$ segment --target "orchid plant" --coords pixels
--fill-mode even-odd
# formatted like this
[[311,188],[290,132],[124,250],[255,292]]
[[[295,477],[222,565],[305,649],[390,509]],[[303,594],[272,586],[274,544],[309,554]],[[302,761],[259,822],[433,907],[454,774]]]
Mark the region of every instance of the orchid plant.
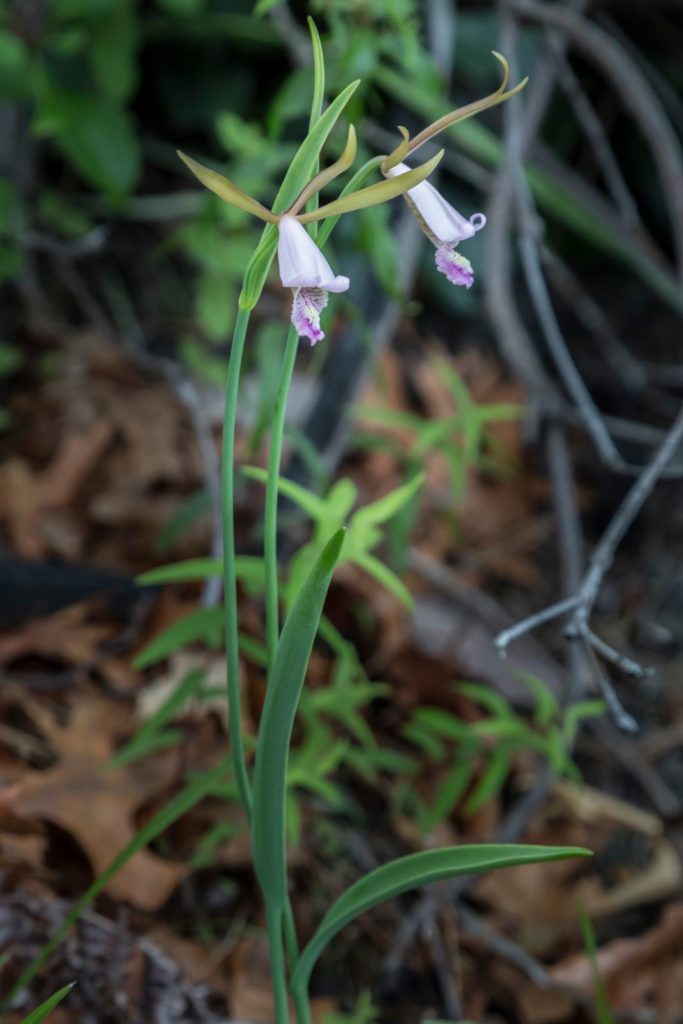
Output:
[[[309,132],[292,161],[271,210],[245,193],[227,178],[181,153],[181,158],[200,181],[223,200],[262,220],[266,228],[246,269],[228,365],[222,452],[225,632],[231,756],[240,800],[251,827],[254,868],[264,897],[271,966],[275,1024],[288,1021],[288,999],[292,996],[298,1024],[311,1021],[308,986],[312,969],[323,948],[345,924],[379,902],[438,879],[516,864],[549,860],[586,853],[578,849],[499,845],[469,846],[419,852],[380,867],[355,884],[335,902],[301,953],[288,892],[286,850],[286,781],[293,724],[329,584],[349,538],[341,528],[328,538],[304,579],[286,590],[287,619],[280,628],[280,607],[284,596],[279,581],[277,550],[277,506],[285,410],[300,337],[314,345],[325,338],[320,319],[330,294],[349,291],[350,278],[335,273],[321,250],[340,216],[402,195],[436,249],[436,265],[455,285],[472,286],[473,272],[470,263],[455,248],[486,225],[481,212],[465,218],[427,180],[442,158],[443,150],[412,170],[404,161],[449,126],[511,98],[524,87],[525,81],[508,90],[509,67],[502,55],[494,53],[503,70],[501,85],[492,95],[445,115],[413,138],[400,127],[401,141],[391,154],[370,159],[352,177],[337,199],[318,206],[319,192],[352,167],[356,154],[356,133],[350,125],[342,156],[323,171],[318,168],[320,151],[358,83],[350,83],[323,112],[324,64],[321,43],[314,23],[309,18],[315,70]],[[264,517],[265,609],[268,685],[258,733],[253,774],[246,760],[240,706],[234,519],[234,456],[236,408],[242,359],[250,312],[258,301],[276,252],[281,284],[292,291],[291,324],[283,355],[280,382],[272,419]],[[366,186],[368,176],[379,169],[385,179]]]

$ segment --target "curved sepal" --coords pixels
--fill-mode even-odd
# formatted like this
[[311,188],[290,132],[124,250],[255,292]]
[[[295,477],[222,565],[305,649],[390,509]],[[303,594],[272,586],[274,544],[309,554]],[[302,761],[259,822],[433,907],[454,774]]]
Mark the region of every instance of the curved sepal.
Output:
[[352,164],[355,158],[357,148],[355,126],[349,125],[347,140],[344,150],[339,159],[327,168],[319,173],[306,185],[285,215],[296,215],[306,204],[312,198],[337,177],[346,171]]
[[338,199],[321,207],[317,210],[298,216],[300,223],[309,223],[329,217],[335,216],[376,205],[401,195],[427,178],[433,171],[443,157],[443,149],[424,164],[410,171],[377,183]]
[[278,218],[259,202],[249,196],[235,185],[226,177],[206,167],[197,161],[180,151],[177,151],[179,157],[204,186],[216,194],[224,201],[245,211],[268,223],[276,223]]
[[423,144],[448,127],[474,116],[509,99],[524,89],[528,81],[528,76],[511,89],[507,90],[510,73],[509,64],[505,57],[496,51],[492,51],[493,56],[501,65],[503,73],[501,83],[496,91],[484,98],[457,109],[437,120],[420,132],[410,143],[409,152],[413,153]]

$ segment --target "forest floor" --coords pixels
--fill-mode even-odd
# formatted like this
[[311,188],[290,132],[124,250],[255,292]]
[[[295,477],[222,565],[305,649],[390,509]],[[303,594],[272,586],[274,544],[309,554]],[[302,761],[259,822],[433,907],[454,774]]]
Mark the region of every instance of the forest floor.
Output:
[[[297,737],[301,778],[290,854],[294,904],[301,935],[309,935],[330,900],[362,872],[396,855],[431,846],[505,839],[589,846],[593,859],[513,869],[406,898],[372,912],[341,935],[313,978],[315,1020],[414,1022],[456,1012],[464,1020],[513,1024],[578,1024],[596,1019],[596,976],[580,925],[581,905],[595,932],[598,973],[614,1020],[661,1024],[683,1022],[683,740],[680,483],[661,481],[605,580],[592,622],[602,637],[657,670],[642,681],[612,675],[623,704],[641,726],[637,736],[626,736],[593,707],[572,741],[562,709],[572,676],[572,654],[557,622],[523,639],[500,661],[493,643],[499,630],[560,597],[558,531],[543,450],[519,388],[472,343],[453,355],[433,335],[416,346],[413,325],[401,326],[398,345],[384,353],[356,411],[342,466],[365,505],[424,470],[425,484],[410,509],[391,523],[381,550],[410,589],[413,611],[363,570],[345,565],[335,577],[326,612],[346,646],[317,645],[307,681],[312,695],[346,691],[336,702],[311,704]],[[0,943],[10,954],[1,967],[4,988],[50,937],[76,897],[188,778],[218,764],[225,754],[224,657],[209,625],[155,658],[139,658],[152,639],[212,600],[201,581],[143,588],[134,577],[160,565],[210,553],[212,515],[200,498],[207,481],[196,421],[166,373],[88,332],[30,340],[30,355],[6,388],[9,424],[0,443],[0,505],[6,585],[0,598]],[[54,1023],[270,1021],[271,1008],[262,909],[250,865],[249,839],[234,804],[215,795],[203,800],[114,876],[5,1021],[16,1024],[29,1008],[72,979],[78,984],[50,1019]],[[587,552],[593,547],[630,483],[600,466],[579,432],[570,434]],[[253,727],[263,699],[261,598],[245,586],[240,603],[241,628],[257,652],[243,657],[244,720]],[[156,749],[111,765],[112,756],[155,716],[192,670],[201,674],[205,695],[178,706]],[[258,555],[263,492],[257,482],[242,482],[237,519],[240,551]],[[264,464],[264,449],[246,416],[238,437],[241,461]],[[210,431],[218,444],[222,398],[210,391],[200,395]],[[284,534],[292,546],[306,538],[306,521],[288,506]],[[358,718],[344,721],[348,692],[356,693]]]

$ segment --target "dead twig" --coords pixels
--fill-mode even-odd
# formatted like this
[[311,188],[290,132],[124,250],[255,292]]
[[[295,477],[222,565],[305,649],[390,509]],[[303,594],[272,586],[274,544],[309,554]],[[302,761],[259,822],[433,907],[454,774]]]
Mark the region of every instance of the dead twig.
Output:
[[551,34],[548,43],[557,58],[557,72],[558,80],[570,103],[581,127],[592,148],[604,180],[625,226],[643,232],[643,228],[635,201],[626,183],[608,140],[601,122],[563,50],[557,43],[557,37]]
[[[683,441],[683,407],[677,417],[654,455],[629,490],[594,551],[580,585],[573,596],[556,603],[499,634],[496,640],[497,650],[502,657],[511,642],[542,624],[572,612],[564,636],[581,641],[593,664],[597,665],[596,653],[602,656],[609,650],[609,661],[616,662],[632,677],[640,678],[649,673],[637,663],[618,654],[595,635],[588,624],[603,580],[613,562],[615,554],[624,536],[633,523],[675,453]],[[638,727],[635,722],[621,707],[612,688],[603,673],[598,672],[598,683],[621,729],[632,732]]]
[[656,94],[636,63],[602,28],[564,5],[540,3],[536,0],[513,0],[512,8],[518,15],[538,22],[551,29],[558,29],[575,45],[600,66],[624,104],[631,112],[648,144],[657,167],[671,215],[671,227],[677,259],[679,277],[683,280],[683,158],[679,142]]

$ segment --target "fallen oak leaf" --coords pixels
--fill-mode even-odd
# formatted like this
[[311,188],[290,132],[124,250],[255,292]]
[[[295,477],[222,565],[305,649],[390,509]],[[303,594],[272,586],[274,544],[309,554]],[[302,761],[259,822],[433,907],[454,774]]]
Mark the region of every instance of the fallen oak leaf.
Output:
[[[659,1024],[676,1024],[680,1019],[680,1011],[683,1004],[683,903],[679,902],[668,907],[657,925],[636,938],[617,939],[602,946],[597,952],[597,967],[612,1009],[634,1011],[647,1008]],[[592,991],[593,984],[592,967],[590,960],[584,953],[568,959],[550,969],[550,974],[559,984],[572,986],[586,992]]]
[[[54,767],[44,771],[30,771],[16,784],[1,794],[0,809],[20,818],[46,821],[58,826],[75,838],[88,858],[95,876],[101,874],[114,858],[136,835],[135,814],[141,806],[159,794],[170,780],[171,755],[154,758],[153,770],[143,762],[131,767],[106,769],[106,763],[114,749],[112,730],[117,719],[112,703],[92,695],[80,695],[66,727],[48,723],[49,716],[26,703],[58,750],[60,759]],[[169,862],[145,849],[133,856],[109,882],[106,889],[111,896],[145,910],[155,910],[166,901],[178,883],[190,869],[186,865]]]
[[70,506],[76,499],[83,483],[111,440],[114,428],[109,420],[99,420],[87,432],[67,434],[62,440],[58,451],[53,460],[45,470],[36,471],[23,459],[15,458],[8,460],[0,469],[0,515],[6,520],[14,551],[27,559],[44,557],[48,545],[41,531],[41,521],[46,514]]

